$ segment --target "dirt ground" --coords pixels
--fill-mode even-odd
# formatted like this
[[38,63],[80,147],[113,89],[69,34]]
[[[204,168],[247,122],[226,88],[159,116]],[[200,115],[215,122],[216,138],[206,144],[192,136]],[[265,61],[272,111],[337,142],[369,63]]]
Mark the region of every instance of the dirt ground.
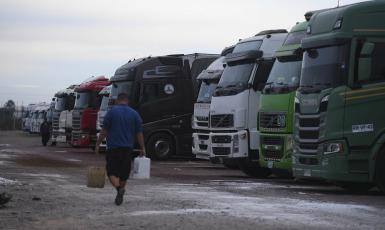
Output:
[[114,204],[116,192],[106,179],[105,188],[90,188],[86,186],[86,175],[88,166],[104,166],[104,155],[96,156],[91,149],[73,148],[64,144],[53,147],[41,147],[40,136],[19,131],[0,131],[0,193],[6,192],[12,194],[12,200],[4,205],[0,206],[0,229],[182,229],[186,230],[211,229],[385,229],[385,196],[375,188],[364,194],[349,193],[330,183],[321,182],[306,183],[289,179],[278,179],[273,176],[266,179],[254,179],[248,177],[240,171],[226,168],[221,165],[214,165],[209,162],[190,159],[174,159],[167,161],[151,161],[151,179],[129,179],[123,204],[119,207]]

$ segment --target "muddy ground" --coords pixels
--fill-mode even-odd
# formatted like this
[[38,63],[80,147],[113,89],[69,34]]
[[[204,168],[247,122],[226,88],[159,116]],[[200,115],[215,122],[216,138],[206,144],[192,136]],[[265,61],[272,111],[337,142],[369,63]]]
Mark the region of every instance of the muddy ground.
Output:
[[122,206],[115,206],[114,201],[116,192],[107,180],[104,188],[90,188],[86,186],[86,173],[89,166],[104,166],[104,156],[95,156],[91,149],[74,148],[64,145],[42,147],[39,135],[16,131],[0,131],[0,193],[5,192],[13,194],[12,200],[5,205],[0,206],[0,229],[182,229],[186,230],[209,229],[362,229],[385,229],[385,196],[375,188],[364,194],[358,194],[347,192],[330,183],[320,182],[306,183],[289,179],[279,179],[273,176],[266,179],[254,179],[248,177],[240,171],[231,169],[205,161],[174,159],[167,161],[151,162],[151,179],[129,179]]

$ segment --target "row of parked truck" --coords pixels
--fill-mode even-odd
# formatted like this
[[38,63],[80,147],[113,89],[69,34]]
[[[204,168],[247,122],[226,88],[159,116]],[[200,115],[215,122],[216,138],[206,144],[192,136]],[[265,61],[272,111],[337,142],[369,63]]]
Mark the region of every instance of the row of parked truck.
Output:
[[238,167],[251,177],[266,177],[273,173],[278,176],[337,181],[342,187],[353,189],[367,189],[375,185],[385,192],[385,121],[382,116],[385,112],[385,67],[383,63],[385,47],[385,1],[372,1],[335,8],[305,13],[306,21],[296,24],[289,32],[283,29],[262,31],[250,38],[242,39],[236,44],[225,48],[221,54],[207,54],[197,53],[186,55],[181,54],[134,59],[120,67],[110,79],[103,77],[93,77],[78,85],[73,85],[55,94],[55,108],[52,114],[52,142],[67,142],[74,146],[94,147],[104,114],[112,107],[118,94],[124,92],[130,96],[130,106],[139,112],[143,121],[143,131],[148,155],[154,159],[163,160],[173,156],[184,157],[193,156],[230,167]]

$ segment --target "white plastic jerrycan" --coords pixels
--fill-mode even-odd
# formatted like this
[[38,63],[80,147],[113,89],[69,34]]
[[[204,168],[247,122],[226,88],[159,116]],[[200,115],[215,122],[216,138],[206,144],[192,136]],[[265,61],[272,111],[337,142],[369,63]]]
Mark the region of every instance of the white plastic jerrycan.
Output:
[[136,179],[149,179],[150,177],[150,167],[151,161],[149,158],[143,157],[136,157],[134,160],[134,171],[133,178]]

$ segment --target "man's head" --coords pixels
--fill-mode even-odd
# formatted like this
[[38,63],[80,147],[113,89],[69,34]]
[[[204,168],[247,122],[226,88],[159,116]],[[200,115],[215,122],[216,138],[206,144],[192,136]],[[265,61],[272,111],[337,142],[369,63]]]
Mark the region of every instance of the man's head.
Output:
[[129,99],[127,94],[123,93],[120,93],[117,98],[116,101],[117,99],[117,104],[127,104],[129,103]]

